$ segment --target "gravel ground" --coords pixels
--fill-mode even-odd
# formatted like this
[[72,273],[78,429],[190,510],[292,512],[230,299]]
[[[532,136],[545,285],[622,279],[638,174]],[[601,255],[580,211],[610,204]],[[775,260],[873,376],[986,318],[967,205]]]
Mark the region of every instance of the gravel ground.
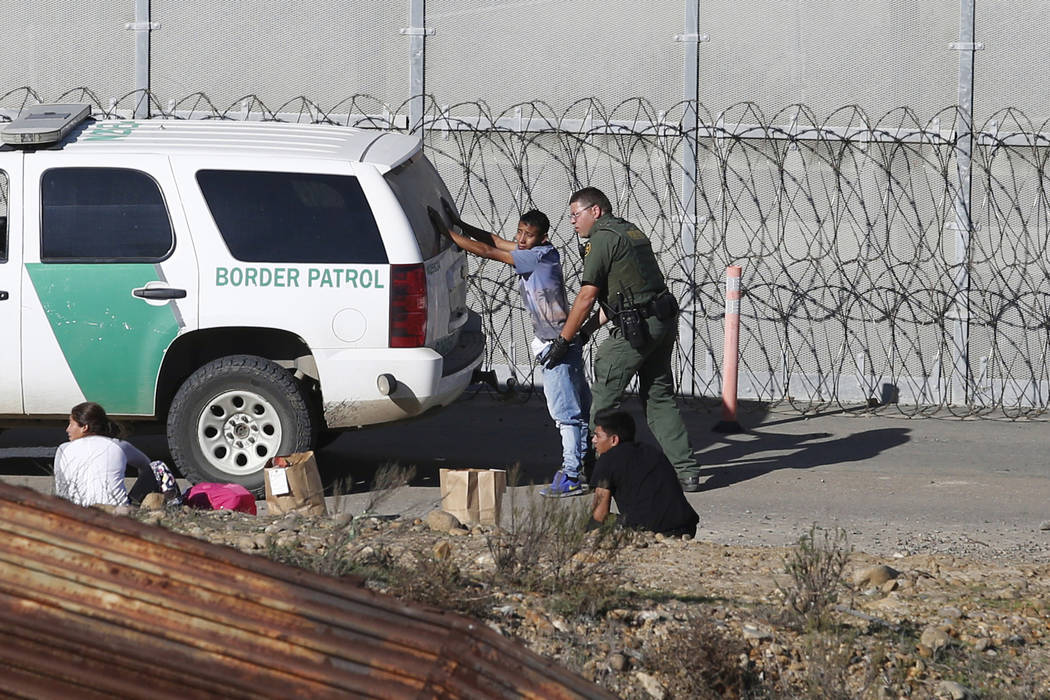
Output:
[[[332,575],[353,573],[381,592],[470,615],[624,698],[766,697],[952,697],[1050,698],[1050,564],[1023,551],[999,552],[975,542],[935,534],[887,543],[888,556],[851,548],[849,537],[824,549],[847,557],[840,576],[814,588],[839,593],[821,618],[797,615],[789,602],[808,589],[786,571],[788,562],[799,561],[799,546],[730,544],[701,531],[695,540],[642,535],[617,544],[615,557],[586,539],[571,553],[546,551],[543,556],[577,567],[563,586],[499,572],[491,545],[502,533],[491,526],[458,527],[435,511],[420,517],[378,518],[358,513],[359,496],[331,503],[334,515],[310,517],[194,511],[182,508],[126,514],[182,533]],[[528,532],[528,518],[518,518],[518,529]]]
[[[316,570],[361,572],[376,590],[470,614],[623,697],[1050,697],[1050,485],[1046,455],[1050,426],[1046,421],[907,417],[842,411],[816,415],[759,407],[740,415],[749,432],[724,436],[709,431],[717,416],[702,406],[691,406],[685,417],[703,470],[704,490],[688,497],[702,517],[696,541],[643,538],[620,547],[613,563],[581,544],[580,562],[598,557],[600,575],[583,573],[560,589],[512,579],[496,570],[489,544],[497,534],[493,529],[434,531],[424,520],[440,504],[436,471],[442,466],[520,468],[525,481],[546,482],[554,471],[558,440],[539,401],[510,406],[481,396],[417,421],[348,434],[318,455],[325,483],[351,483],[356,492],[330,502],[335,516],[316,519],[203,513],[178,510],[134,515],[184,533]],[[788,604],[800,586],[784,567],[798,551],[797,541],[815,525],[830,533],[842,528],[851,549],[837,605],[817,631]],[[367,489],[378,467],[391,462],[416,466],[418,476],[376,508]],[[6,459],[6,478],[47,490],[51,481]],[[21,436],[12,430],[0,439],[0,448],[17,452]],[[895,573],[877,583],[864,573],[882,565]],[[518,487],[508,499],[527,503],[529,487]],[[361,516],[366,509],[393,516],[387,520]]]

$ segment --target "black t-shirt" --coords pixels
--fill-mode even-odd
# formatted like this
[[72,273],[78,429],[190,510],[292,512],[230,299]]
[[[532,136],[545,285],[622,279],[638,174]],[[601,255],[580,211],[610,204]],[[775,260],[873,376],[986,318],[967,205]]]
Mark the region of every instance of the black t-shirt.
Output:
[[624,526],[664,533],[688,530],[699,522],[699,517],[684,495],[676,472],[663,452],[650,445],[636,442],[621,442],[598,458],[591,481],[595,486],[610,489],[620,512],[620,521]]

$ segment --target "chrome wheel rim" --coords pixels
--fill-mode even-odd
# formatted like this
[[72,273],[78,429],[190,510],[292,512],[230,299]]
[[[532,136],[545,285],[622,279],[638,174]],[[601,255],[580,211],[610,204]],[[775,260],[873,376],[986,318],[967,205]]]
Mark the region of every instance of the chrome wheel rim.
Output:
[[276,455],[282,440],[282,428],[280,418],[274,405],[261,395],[248,391],[228,391],[216,396],[207,403],[198,420],[197,433],[200,448],[206,461],[213,467],[227,474],[242,476],[261,470],[267,459]]

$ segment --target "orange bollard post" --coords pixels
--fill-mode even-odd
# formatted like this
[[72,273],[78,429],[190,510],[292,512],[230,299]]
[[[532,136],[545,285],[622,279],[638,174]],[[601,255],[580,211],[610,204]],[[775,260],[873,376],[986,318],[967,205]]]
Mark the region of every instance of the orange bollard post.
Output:
[[741,280],[742,270],[741,266],[728,266],[726,274],[726,287],[724,349],[722,375],[722,419],[713,427],[714,432],[729,433],[744,432],[737,418],[737,396],[739,345],[740,302],[742,294]]

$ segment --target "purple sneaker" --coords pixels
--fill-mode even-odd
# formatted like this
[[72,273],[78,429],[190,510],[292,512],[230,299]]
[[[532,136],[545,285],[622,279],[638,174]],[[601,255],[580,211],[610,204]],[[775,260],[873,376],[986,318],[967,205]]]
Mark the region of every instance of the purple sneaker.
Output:
[[540,489],[540,494],[545,497],[556,498],[567,497],[586,494],[589,490],[587,484],[578,479],[573,479],[566,476],[563,471],[559,470],[554,476],[552,483],[548,486]]

